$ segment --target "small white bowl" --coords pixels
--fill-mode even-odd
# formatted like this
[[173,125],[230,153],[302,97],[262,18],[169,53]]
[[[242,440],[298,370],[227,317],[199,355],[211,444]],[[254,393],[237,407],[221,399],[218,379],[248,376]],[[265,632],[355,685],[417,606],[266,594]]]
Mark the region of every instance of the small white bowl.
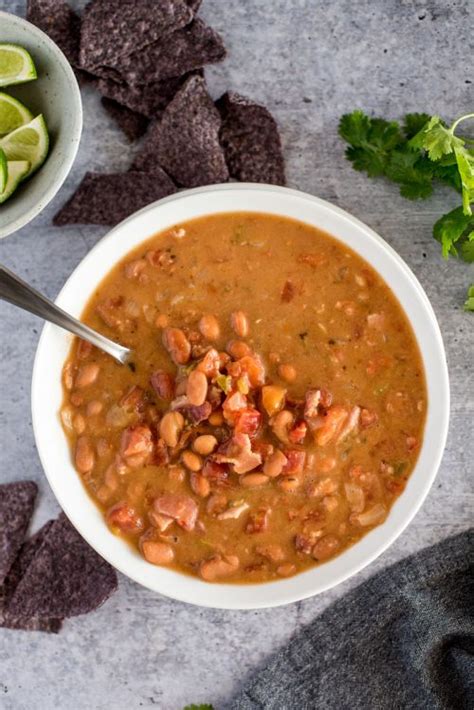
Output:
[[153,203],[118,225],[89,252],[70,277],[57,298],[57,304],[78,318],[96,287],[117,262],[133,248],[155,233],[196,217],[224,212],[249,211],[275,214],[297,219],[324,230],[349,246],[372,265],[385,280],[398,298],[412,325],[421,351],[427,379],[428,405],[425,435],[418,461],[404,492],[394,504],[386,522],[369,533],[359,542],[331,561],[289,579],[257,585],[208,584],[198,579],[149,564],[127,544],[108,530],[101,513],[89,497],[72,463],[68,443],[60,425],[58,414],[62,399],[61,370],[70,347],[71,337],[52,325],[46,323],[39,343],[34,366],[32,388],[32,406],[33,424],[38,451],[49,482],[63,510],[84,538],[117,569],[145,587],[178,600],[210,607],[233,609],[247,609],[276,606],[303,599],[326,590],[355,574],[378,556],[400,535],[421,506],[435,478],[446,441],[449,416],[449,382],[443,342],[433,310],[419,282],[395,251],[368,227],[344,211],[318,198],[286,188],[249,184],[228,184],[191,190]]
[[60,49],[46,34],[29,22],[15,15],[0,11],[0,43],[18,44],[29,51],[37,68],[38,78],[33,81],[0,89],[22,101],[35,116],[43,112],[50,136],[50,150],[45,162],[37,172],[18,187],[14,194],[0,206],[0,239],[18,230],[40,213],[56,194],[64,182],[72,166],[78,150],[82,129],[82,105],[80,91],[76,78],[68,61]]

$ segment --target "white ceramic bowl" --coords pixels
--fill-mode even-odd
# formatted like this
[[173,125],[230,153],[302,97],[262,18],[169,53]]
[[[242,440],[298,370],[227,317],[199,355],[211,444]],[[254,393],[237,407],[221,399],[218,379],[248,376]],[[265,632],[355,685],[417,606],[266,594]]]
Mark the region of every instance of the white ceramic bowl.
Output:
[[424,440],[417,464],[402,495],[395,503],[386,522],[369,533],[358,543],[331,561],[289,579],[258,585],[209,584],[192,577],[151,565],[122,540],[108,531],[101,514],[87,494],[71,462],[69,447],[59,421],[58,413],[62,399],[61,372],[72,338],[53,325],[45,324],[38,348],[33,372],[32,395],[33,425],[39,454],[49,482],[62,508],[84,538],[117,569],[144,586],[169,597],[204,606],[233,609],[245,609],[275,606],[302,599],[326,590],[355,574],[382,553],[402,532],[421,506],[432,484],[441,460],[447,434],[449,414],[449,383],[443,343],[433,310],[420,284],[401,258],[375,232],[347,213],[320,199],[292,190],[272,186],[248,184],[228,184],[195,189],[164,199],[145,208],[118,225],[92,249],[72,274],[57,298],[57,304],[78,318],[97,285],[115,264],[134,247],[155,233],[181,222],[209,214],[237,211],[251,211],[269,213],[295,218],[324,230],[348,245],[370,263],[392,288],[409,318],[417,337],[426,373],[429,402]]
[[0,206],[0,239],[19,229],[37,216],[53,198],[67,177],[76,156],[82,131],[82,103],[78,83],[67,59],[54,42],[38,28],[20,17],[0,11],[0,43],[11,43],[21,45],[29,51],[36,65],[38,78],[30,82],[0,89],[23,102],[35,116],[43,112],[50,136],[50,150],[45,163],[32,177],[19,186],[13,195]]

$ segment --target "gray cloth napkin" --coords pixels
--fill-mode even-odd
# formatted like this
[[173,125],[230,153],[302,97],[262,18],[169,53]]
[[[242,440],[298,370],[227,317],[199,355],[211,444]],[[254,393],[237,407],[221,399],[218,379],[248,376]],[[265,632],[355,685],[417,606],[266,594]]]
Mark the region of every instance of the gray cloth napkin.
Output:
[[327,609],[322,615],[291,640],[252,681],[246,690],[231,703],[232,710],[320,710],[324,709],[345,710],[434,710],[451,708],[461,710],[474,709],[474,529],[457,535],[400,562],[378,574]]

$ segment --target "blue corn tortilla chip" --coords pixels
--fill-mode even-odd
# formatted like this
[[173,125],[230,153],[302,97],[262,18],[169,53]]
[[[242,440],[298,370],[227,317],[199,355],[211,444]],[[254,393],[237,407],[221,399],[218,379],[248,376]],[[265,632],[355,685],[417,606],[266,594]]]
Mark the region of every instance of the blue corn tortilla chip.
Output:
[[113,100],[102,96],[101,102],[104,108],[107,112],[115,121],[120,128],[131,143],[141,137],[146,131],[149,123],[149,119],[139,113],[135,112]]
[[90,78],[89,83],[100,92],[102,96],[111,99],[135,112],[139,113],[149,118],[153,118],[160,115],[173,98],[177,92],[190,76],[203,75],[198,71],[179,77],[172,78],[138,87],[132,87],[125,83],[104,79]]
[[22,630],[39,631],[58,633],[62,625],[62,619],[35,616],[29,617],[13,614],[7,611],[8,604],[21,580],[42,544],[54,521],[48,521],[39,531],[23,544],[17,557],[3,585],[0,589],[0,627]]
[[16,617],[61,619],[87,613],[95,609],[107,600],[117,587],[117,577],[114,569],[88,545],[69,522],[65,515],[61,514],[54,522],[46,533],[27,568],[6,605],[6,612]]
[[202,0],[185,0],[188,6],[195,15],[198,11],[202,3]]
[[181,186],[189,187],[226,182],[229,176],[222,149],[219,143],[220,116],[207,92],[204,78],[195,76],[188,79],[164,111],[161,119],[151,123],[142,149],[136,157],[131,169],[152,172],[160,166]]
[[231,177],[239,181],[265,183],[280,185],[286,185],[284,163],[280,138],[277,125],[270,113],[265,107],[255,103],[249,99],[234,92],[227,92],[215,103],[222,116],[222,126],[220,132],[220,140],[224,150],[227,163]]
[[0,585],[3,583],[22,545],[33,512],[38,489],[36,483],[28,481],[0,485]]
[[115,66],[118,58],[139,50],[163,36],[184,26],[192,20],[194,14],[184,0],[111,0],[93,0],[85,7],[82,22],[79,59],[81,68],[91,71],[101,65]]
[[81,21],[79,16],[71,9],[67,3],[62,0],[28,0],[27,7],[26,19],[46,33],[58,46],[63,52],[72,65],[77,65],[79,60],[79,50]]
[[161,168],[155,167],[151,174],[142,172],[133,172],[110,174],[87,173],[71,198],[56,215],[53,221],[56,226],[77,223],[105,225],[113,225],[117,224],[130,215],[148,204],[176,192],[176,187],[172,181]]
[[125,82],[133,86],[148,84],[174,77],[179,77],[186,73],[204,66],[223,60],[226,55],[226,51],[222,39],[219,34],[201,20],[197,19],[185,27],[168,35],[138,51],[118,59],[113,68],[105,67],[100,67],[95,70],[96,75],[108,79]]

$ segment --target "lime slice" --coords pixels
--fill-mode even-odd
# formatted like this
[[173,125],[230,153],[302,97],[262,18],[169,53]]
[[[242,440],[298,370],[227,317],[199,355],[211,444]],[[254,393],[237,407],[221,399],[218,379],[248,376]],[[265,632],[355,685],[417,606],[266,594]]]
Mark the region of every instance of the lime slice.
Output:
[[18,45],[12,44],[0,43],[0,86],[5,86],[27,82],[37,78],[36,68],[32,58],[28,51]]
[[8,161],[8,179],[4,190],[0,195],[0,204],[6,201],[13,193],[22,179],[28,174],[30,167],[29,161]]
[[7,160],[4,152],[0,148],[0,195],[4,190],[7,182],[8,176],[8,169]]
[[6,93],[0,92],[0,137],[5,135],[15,130],[21,126],[30,122],[33,118],[33,114],[19,101]]
[[48,152],[49,142],[49,138],[45,122],[41,114],[31,122],[20,127],[0,140],[0,147],[5,153],[8,161],[20,161],[27,160],[30,164],[29,175],[38,169],[44,161]]

